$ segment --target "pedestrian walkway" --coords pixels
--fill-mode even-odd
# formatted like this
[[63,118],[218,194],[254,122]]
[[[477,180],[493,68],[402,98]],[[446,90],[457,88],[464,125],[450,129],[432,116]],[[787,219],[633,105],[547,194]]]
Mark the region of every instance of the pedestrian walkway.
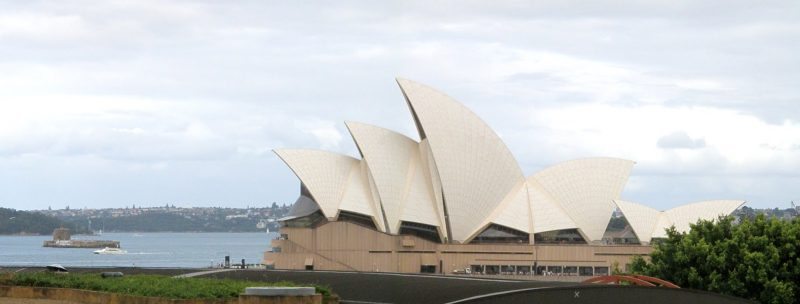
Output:
[[232,268],[228,268],[226,269],[218,269],[206,271],[196,272],[184,274],[173,276],[173,278],[186,278],[200,276],[217,273],[225,272],[235,270],[237,270]]

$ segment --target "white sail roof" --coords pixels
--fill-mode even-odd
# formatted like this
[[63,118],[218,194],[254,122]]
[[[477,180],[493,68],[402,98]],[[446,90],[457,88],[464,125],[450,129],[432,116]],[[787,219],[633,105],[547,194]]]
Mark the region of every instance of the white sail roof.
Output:
[[308,149],[277,149],[273,151],[284,161],[307,188],[325,216],[331,219],[335,218],[348,181],[350,173],[360,160],[345,155],[324,151]]
[[440,225],[435,208],[434,196],[427,185],[425,168],[422,168],[419,144],[415,141],[399,133],[379,127],[355,122],[347,122],[346,124],[366,163],[374,180],[379,196],[380,205],[386,217],[389,226],[386,232],[397,233],[400,226],[401,220],[412,221],[436,226]]
[[615,204],[619,207],[639,239],[643,243],[647,243],[651,242],[652,238],[663,238],[667,237],[665,230],[674,225],[677,232],[688,232],[690,229],[690,224],[696,223],[699,219],[708,220],[714,220],[720,216],[727,216],[744,204],[744,201],[738,200],[725,200],[705,201],[682,205],[666,211],[659,211],[649,207],[640,204],[618,200],[615,200]]
[[694,223],[701,219],[708,220],[713,220],[720,216],[726,216],[730,214],[745,203],[743,200],[713,200],[709,201],[704,201],[683,205],[674,208],[663,212],[663,217],[667,220],[662,222],[655,229],[653,236],[655,238],[662,238],[666,237],[666,229],[674,225],[678,232],[688,232],[690,228],[689,224]]
[[411,222],[435,226],[444,242],[465,242],[493,224],[529,233],[536,233],[577,228],[588,241],[601,241],[615,206],[619,206],[641,241],[649,242],[652,237],[661,237],[665,228],[674,225],[681,231],[688,230],[689,224],[700,218],[710,219],[722,214],[729,214],[741,205],[743,201],[709,201],[679,207],[663,212],[619,199],[634,163],[628,160],[609,158],[591,158],[568,161],[545,169],[526,179],[513,156],[501,139],[474,113],[450,97],[430,87],[406,79],[397,79],[420,134],[419,142],[393,131],[361,123],[347,122],[347,126],[360,152],[362,160],[330,152],[302,149],[278,149],[274,152],[289,166],[301,181],[304,190],[291,216],[304,216],[320,210],[329,220],[336,220],[341,210],[370,216],[380,232],[398,233],[403,222]]
[[499,137],[474,113],[450,97],[430,87],[406,79],[397,79],[414,116],[422,138],[427,139],[442,184],[443,200],[446,208],[453,240],[461,242],[466,240],[501,202],[514,186],[524,179],[516,160]]
[[527,182],[529,198],[530,198],[533,219],[533,233],[537,233],[551,231],[567,229],[573,229],[578,228],[577,224],[571,219],[566,211],[543,187],[540,183],[533,178],[529,178]]
[[[531,209],[526,182],[522,182],[515,187],[498,207],[489,219],[491,223],[496,224],[528,233],[532,233],[532,226]],[[480,229],[472,232],[473,237],[481,232]]]
[[629,160],[610,158],[587,158],[564,162],[545,169],[535,174],[532,178],[539,182],[548,193],[560,204],[562,208],[592,242],[601,240],[606,229],[615,206],[613,200],[618,199],[626,183],[634,162]]
[[662,212],[650,207],[636,203],[619,200],[614,200],[615,203],[624,215],[640,242],[649,243],[656,228],[662,216]]
[[379,231],[385,231],[385,223],[379,205],[372,196],[372,192],[370,188],[368,170],[363,162],[353,163],[348,179],[348,182],[344,190],[343,196],[338,209],[358,213],[372,217],[375,224]]

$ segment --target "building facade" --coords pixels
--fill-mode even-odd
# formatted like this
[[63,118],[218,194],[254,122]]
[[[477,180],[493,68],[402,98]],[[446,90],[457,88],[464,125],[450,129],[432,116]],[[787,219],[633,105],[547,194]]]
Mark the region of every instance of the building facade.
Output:
[[[397,79],[418,130],[419,140],[383,128],[355,122],[345,123],[360,153],[360,159],[324,151],[304,149],[276,149],[275,153],[287,164],[300,180],[300,195],[289,216],[281,219],[281,238],[272,241],[272,251],[265,253],[264,262],[277,268],[404,272],[544,273],[587,275],[608,273],[614,268],[624,269],[632,257],[650,253],[650,239],[664,237],[664,229],[671,226],[685,232],[694,221],[730,214],[745,202],[734,200],[698,202],[662,212],[646,206],[621,200],[620,196],[635,162],[616,158],[589,158],[562,162],[526,178],[509,150],[497,134],[474,113],[452,98],[430,87],[406,79]],[[615,211],[625,215],[628,231],[609,238],[609,224]],[[614,239],[626,239],[625,245],[615,244]]]

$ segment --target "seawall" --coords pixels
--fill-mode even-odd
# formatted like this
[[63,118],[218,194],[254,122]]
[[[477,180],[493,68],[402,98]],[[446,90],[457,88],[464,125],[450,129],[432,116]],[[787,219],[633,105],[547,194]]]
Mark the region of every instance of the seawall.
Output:
[[48,240],[43,243],[43,247],[68,248],[103,248],[107,247],[112,248],[120,248],[120,241],[102,240]]

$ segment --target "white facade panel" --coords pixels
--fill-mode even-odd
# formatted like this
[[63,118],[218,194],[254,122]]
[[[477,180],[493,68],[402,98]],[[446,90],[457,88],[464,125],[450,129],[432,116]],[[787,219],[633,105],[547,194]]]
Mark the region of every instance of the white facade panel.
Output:
[[665,230],[673,224],[678,232],[688,232],[690,229],[690,224],[696,223],[699,219],[708,220],[714,220],[721,216],[725,216],[729,215],[738,208],[744,204],[744,201],[738,200],[716,200],[712,201],[704,201],[680,206],[663,212],[665,219],[654,233],[653,237],[658,237],[662,238],[666,236]]
[[361,123],[347,122],[346,124],[372,174],[389,227],[387,233],[397,233],[400,223],[400,218],[403,213],[407,184],[407,177],[411,168],[411,160],[415,154],[419,154],[418,143],[404,135],[382,128]]
[[542,185],[547,192],[551,194],[583,232],[592,241],[601,241],[615,207],[613,200],[619,199],[621,193],[626,183],[634,162],[627,160],[611,158],[588,158],[569,161],[555,165],[535,174],[533,178]]
[[529,199],[531,203],[533,227],[533,233],[537,233],[551,231],[578,228],[577,224],[572,220],[568,214],[562,207],[550,194],[546,192],[541,184],[533,178],[529,178],[527,182]]
[[615,204],[617,205],[624,215],[640,242],[645,243],[650,243],[651,239],[656,227],[659,223],[662,212],[644,205],[620,200],[614,200]]
[[273,151],[284,161],[307,188],[316,202],[317,202],[325,217],[332,219],[336,216],[352,167],[358,165],[359,160],[351,157],[335,153],[317,150],[305,149],[277,149]]
[[407,187],[404,208],[401,218],[402,221],[406,221],[420,223],[440,227],[444,227],[441,221],[440,212],[437,207],[436,199],[429,182],[428,172],[428,168],[424,167],[420,153],[416,153],[411,156],[410,169],[406,183]]
[[433,194],[435,208],[439,218],[440,236],[442,240],[448,240],[447,232],[448,228],[445,216],[443,199],[442,186],[441,182],[429,144],[427,139],[422,139],[419,144],[420,157],[422,169],[427,171],[423,174],[426,180],[429,191]]
[[[511,228],[528,233],[532,233],[531,222],[531,207],[529,201],[527,187],[525,183],[523,182],[513,190],[504,202],[500,206],[497,211],[495,216],[491,222],[502,226]],[[472,234],[478,234],[481,231],[478,231]]]
[[663,211],[659,214],[659,217],[657,223],[654,228],[653,232],[651,236],[651,242],[653,238],[667,238],[666,231],[667,228],[672,226],[673,224],[670,219],[666,216],[664,216]]
[[446,207],[453,240],[460,242],[466,240],[501,202],[514,186],[524,179],[516,160],[499,137],[478,117],[468,109],[450,97],[427,86],[404,79],[397,79],[422,133],[428,141],[436,167],[442,183],[443,200]]
[[361,161],[352,165],[347,184],[344,191],[342,200],[338,209],[366,215],[372,217],[375,224],[378,229],[385,232],[384,222],[378,205],[373,201],[371,191],[369,187],[368,170]]
[[370,171],[367,163],[362,160],[361,165],[362,172],[366,175],[369,183],[369,189],[370,197],[372,200],[372,205],[375,211],[377,217],[376,220],[378,220],[380,224],[377,226],[381,227],[381,231],[386,232],[388,224],[385,217],[384,213],[380,204],[380,197],[377,190],[377,187]]

